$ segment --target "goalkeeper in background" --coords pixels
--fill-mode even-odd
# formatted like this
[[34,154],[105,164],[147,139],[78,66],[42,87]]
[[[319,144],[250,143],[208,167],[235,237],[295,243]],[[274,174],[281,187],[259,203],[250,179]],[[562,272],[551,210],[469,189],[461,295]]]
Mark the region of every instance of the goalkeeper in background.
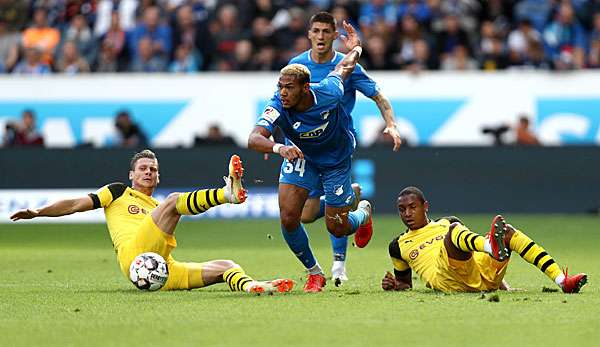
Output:
[[121,270],[125,276],[129,279],[129,267],[134,258],[141,253],[150,252],[158,253],[166,260],[169,271],[169,276],[163,290],[174,290],[199,288],[217,283],[226,282],[232,291],[243,291],[251,293],[291,292],[294,282],[288,279],[279,279],[271,281],[257,281],[248,276],[241,267],[231,260],[215,260],[202,263],[184,262],[175,261],[170,252],[177,246],[174,231],[182,215],[193,215],[202,213],[215,206],[227,203],[240,204],[246,200],[246,191],[242,185],[243,167],[239,156],[233,155],[230,160],[228,176],[224,177],[226,186],[215,189],[204,189],[183,193],[171,193],[162,204],[151,196],[159,183],[159,170],[158,159],[151,150],[143,150],[132,157],[130,165],[129,178],[132,184],[130,187],[122,183],[112,183],[101,188],[96,192],[83,197],[58,201],[39,209],[27,209],[18,211],[9,218],[14,221],[39,217],[57,217],[104,207],[104,210],[109,231]]

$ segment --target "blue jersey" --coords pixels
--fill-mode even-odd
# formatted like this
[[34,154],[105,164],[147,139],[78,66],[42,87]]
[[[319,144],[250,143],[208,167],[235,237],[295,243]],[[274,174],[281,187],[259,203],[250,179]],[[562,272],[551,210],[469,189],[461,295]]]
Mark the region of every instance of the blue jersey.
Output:
[[[351,113],[354,107],[356,99],[356,90],[360,91],[365,96],[370,98],[374,96],[379,92],[379,88],[376,82],[369,76],[361,65],[357,64],[353,72],[344,82],[344,95],[342,101],[342,105],[349,117],[351,130],[354,132],[353,123]],[[311,71],[311,83],[318,83],[326,77],[345,56],[344,54],[334,51],[334,58],[328,62],[320,64],[313,61],[310,55],[311,49],[291,59],[289,63],[298,63],[304,65]]]
[[344,85],[340,75],[331,73],[319,83],[310,85],[310,91],[314,99],[314,105],[304,112],[297,112],[283,107],[277,91],[259,118],[256,125],[261,126],[273,133],[275,125],[283,131],[286,139],[301,149],[304,154],[306,160],[320,167],[333,167],[351,156],[355,145],[354,136],[350,130],[348,116],[340,102],[344,94]]

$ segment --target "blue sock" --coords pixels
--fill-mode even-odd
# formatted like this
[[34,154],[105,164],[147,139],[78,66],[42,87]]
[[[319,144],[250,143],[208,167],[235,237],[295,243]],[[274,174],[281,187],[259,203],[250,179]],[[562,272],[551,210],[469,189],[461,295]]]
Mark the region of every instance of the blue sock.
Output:
[[310,247],[309,242],[308,236],[302,224],[298,224],[300,225],[294,230],[290,232],[285,230],[285,228],[281,225],[281,229],[283,236],[289,247],[308,270],[316,265],[316,260],[314,256]]
[[356,232],[359,226],[365,222],[367,218],[367,213],[361,209],[357,209],[356,211],[350,211],[348,217],[348,221],[350,222],[351,226],[352,233]]
[[333,235],[334,234],[329,233],[330,238],[332,246],[334,261],[345,261],[347,250],[348,238],[349,237],[345,236],[338,238]]
[[315,219],[315,220],[321,218],[325,215],[325,199],[326,198],[322,197],[320,199],[320,206],[318,214]]

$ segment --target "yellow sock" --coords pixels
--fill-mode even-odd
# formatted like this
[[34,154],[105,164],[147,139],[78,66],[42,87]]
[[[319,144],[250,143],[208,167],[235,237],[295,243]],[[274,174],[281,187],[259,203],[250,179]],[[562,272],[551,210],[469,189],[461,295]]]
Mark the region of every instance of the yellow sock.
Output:
[[522,232],[517,230],[513,235],[510,241],[510,249],[518,253],[527,262],[537,267],[550,278],[554,281],[562,272],[554,260],[542,247],[538,245]]
[[458,225],[452,230],[451,235],[451,240],[453,244],[459,249],[465,252],[471,252],[473,251],[484,252],[484,246],[485,238],[482,236],[469,230],[463,225]]
[[184,215],[195,215],[204,212],[210,208],[228,202],[225,197],[224,188],[220,188],[218,189],[204,189],[191,192],[181,193],[178,198],[176,204],[176,208],[179,214]]
[[243,269],[239,267],[234,267],[224,272],[223,277],[224,280],[228,285],[231,291],[247,291],[248,287],[254,281],[250,276],[246,275]]

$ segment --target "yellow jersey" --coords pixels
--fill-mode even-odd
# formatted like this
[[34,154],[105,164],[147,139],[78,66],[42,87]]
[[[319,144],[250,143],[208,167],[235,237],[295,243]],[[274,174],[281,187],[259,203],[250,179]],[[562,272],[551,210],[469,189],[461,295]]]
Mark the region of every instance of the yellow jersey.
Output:
[[149,214],[158,206],[159,202],[152,197],[131,188],[122,183],[112,183],[101,188],[95,193],[88,194],[93,199],[94,208],[103,207],[109,231],[115,251],[119,251],[120,247],[127,241],[131,240],[135,235],[145,216]]
[[405,271],[410,268],[416,272],[427,286],[431,288],[436,274],[436,263],[443,245],[443,239],[448,232],[451,222],[447,219],[443,218],[436,221],[432,221],[420,229],[407,231],[392,241],[390,245],[390,254],[394,268],[398,271]]
[[498,262],[485,252],[473,252],[473,256],[466,260],[457,260],[449,258],[443,241],[450,228],[451,223],[456,222],[461,223],[461,228],[467,229],[457,217],[445,217],[436,221],[430,222],[422,228],[415,230],[409,230],[396,238],[390,243],[389,251],[395,270],[399,271],[414,270],[420,277],[427,287],[446,292],[474,292],[496,290],[500,287],[507,268],[508,259],[503,262]]

